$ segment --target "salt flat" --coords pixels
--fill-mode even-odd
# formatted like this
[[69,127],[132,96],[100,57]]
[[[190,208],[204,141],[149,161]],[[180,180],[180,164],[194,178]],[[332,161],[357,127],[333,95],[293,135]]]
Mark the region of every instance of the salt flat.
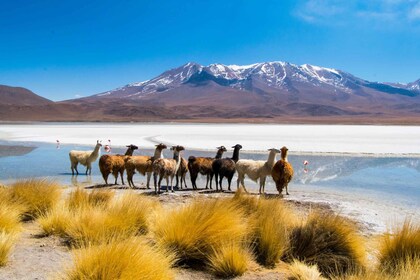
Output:
[[8,124],[0,125],[0,140],[13,141],[29,141],[55,143],[57,139],[64,144],[78,144],[95,145],[97,138],[106,143],[111,140],[112,145],[123,146],[133,143],[142,148],[152,148],[156,142],[184,145],[187,149],[202,150],[211,150],[220,145],[230,146],[239,143],[248,151],[264,151],[268,148],[275,147],[288,146],[291,152],[330,153],[397,154],[420,155],[420,126],[388,126],[366,125],[284,125],[262,124],[197,124],[163,123],[126,123],[122,124],[108,123],[37,123],[33,124]]

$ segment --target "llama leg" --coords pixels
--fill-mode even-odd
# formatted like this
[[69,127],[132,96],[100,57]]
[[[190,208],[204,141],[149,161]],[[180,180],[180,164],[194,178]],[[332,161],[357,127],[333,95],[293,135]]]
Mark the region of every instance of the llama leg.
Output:
[[73,163],[71,163],[71,167],[72,175],[74,175],[74,167]]
[[[150,189],[150,181],[152,174],[152,172],[147,172],[146,177],[147,175],[147,183],[146,185],[147,189]],[[154,185],[156,190],[156,176],[153,172],[154,181]]]
[[[177,173],[176,178],[176,183],[175,187],[178,188],[179,186],[179,176]],[[182,189],[182,185],[179,187]],[[182,184],[182,182],[180,183]]]
[[285,187],[286,191],[286,195],[289,195],[288,190],[288,184],[286,184]]
[[231,182],[233,177],[234,176],[228,178],[228,190],[231,191]]
[[77,170],[78,163],[76,162],[74,166],[75,170],[76,170],[76,174],[79,175],[78,168]]
[[120,175],[122,183],[122,185],[125,185],[123,178],[123,176],[124,170],[122,170],[121,172],[120,170]]
[[204,188],[208,189],[209,180],[210,178],[210,174],[207,174],[206,177],[206,187]]
[[[184,183],[185,189],[188,189],[187,184],[186,186],[186,181],[185,177],[186,177],[184,174],[182,181],[183,179]],[[181,183],[182,183],[182,182],[181,181]],[[181,186],[182,188],[182,185]]]
[[213,173],[211,173],[210,176],[210,181],[209,179],[210,183],[210,189],[212,189],[212,183],[213,177]]
[[[166,192],[170,191],[169,190],[169,176],[167,176],[166,179]],[[172,187],[172,179],[171,181],[171,189]],[[173,192],[173,189],[172,190]]]
[[158,187],[158,193],[160,193],[161,186],[161,182],[163,178],[163,176],[161,175],[159,176]]
[[222,184],[223,176],[220,175],[219,183],[220,191],[223,191]]
[[[173,185],[173,177],[172,175],[170,180],[171,182],[171,192],[174,192]],[[167,178],[167,180],[168,180],[168,179]],[[181,181],[181,183],[182,183],[182,182]]]
[[216,191],[218,191],[218,175],[219,174],[215,173],[215,177]]

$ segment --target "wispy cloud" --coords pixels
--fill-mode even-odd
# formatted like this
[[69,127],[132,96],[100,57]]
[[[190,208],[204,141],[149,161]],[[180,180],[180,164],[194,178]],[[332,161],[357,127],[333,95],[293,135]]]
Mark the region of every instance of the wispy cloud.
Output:
[[420,2],[418,3],[410,10],[409,15],[409,19],[414,20],[420,20]]
[[420,0],[375,0],[367,1],[357,0],[353,1],[337,0],[302,0],[297,2],[298,4],[295,11],[296,16],[307,22],[323,24],[358,24],[375,23],[380,26],[385,26],[389,25],[394,26],[397,24],[404,25],[411,24],[420,25]]
[[74,95],[75,98],[79,98],[83,97],[83,95],[77,94]]

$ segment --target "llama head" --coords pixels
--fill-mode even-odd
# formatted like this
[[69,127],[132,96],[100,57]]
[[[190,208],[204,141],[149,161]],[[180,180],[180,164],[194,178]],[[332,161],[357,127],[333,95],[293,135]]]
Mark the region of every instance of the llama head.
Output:
[[221,147],[217,147],[218,151],[226,152],[228,150],[223,146],[219,146]]
[[156,145],[155,144],[156,149],[161,150],[168,148],[167,147],[165,144],[161,143]]
[[237,150],[243,149],[241,148],[243,147],[239,144],[237,144],[234,146],[231,147]]
[[177,152],[179,152],[184,150],[186,149],[182,146],[176,145],[178,146],[173,146],[169,149]]
[[274,153],[281,153],[281,151],[277,149],[273,148],[267,150]]
[[131,150],[135,150],[138,149],[138,146],[131,144],[129,145],[125,146]]
[[103,142],[101,140],[97,140],[97,144],[96,145],[100,147],[102,146],[101,142]]

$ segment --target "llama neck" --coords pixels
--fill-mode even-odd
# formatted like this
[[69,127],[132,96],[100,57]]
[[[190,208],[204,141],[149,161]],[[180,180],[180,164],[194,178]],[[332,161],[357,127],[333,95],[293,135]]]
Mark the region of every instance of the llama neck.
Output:
[[176,164],[175,171],[178,172],[179,166],[180,168],[181,158],[180,153],[178,151],[174,151],[173,159],[176,160]]
[[232,160],[236,162],[235,163],[239,160],[239,148],[235,148],[233,152]]
[[163,158],[162,153],[162,149],[157,149],[159,148],[155,149],[154,155],[154,159]]
[[97,157],[99,155],[100,147],[101,147],[100,145],[96,145],[95,148],[91,154],[91,157]]
[[223,152],[225,151],[221,150],[218,150],[216,155],[215,158],[215,159],[219,159],[222,158]]
[[129,148],[128,148],[125,154],[127,156],[132,156],[134,151],[133,149]]
[[283,161],[288,162],[287,153],[288,152],[284,152],[284,154],[283,152],[281,157]]
[[273,166],[276,158],[276,152],[272,151],[270,151],[267,161],[267,164],[271,166]]

